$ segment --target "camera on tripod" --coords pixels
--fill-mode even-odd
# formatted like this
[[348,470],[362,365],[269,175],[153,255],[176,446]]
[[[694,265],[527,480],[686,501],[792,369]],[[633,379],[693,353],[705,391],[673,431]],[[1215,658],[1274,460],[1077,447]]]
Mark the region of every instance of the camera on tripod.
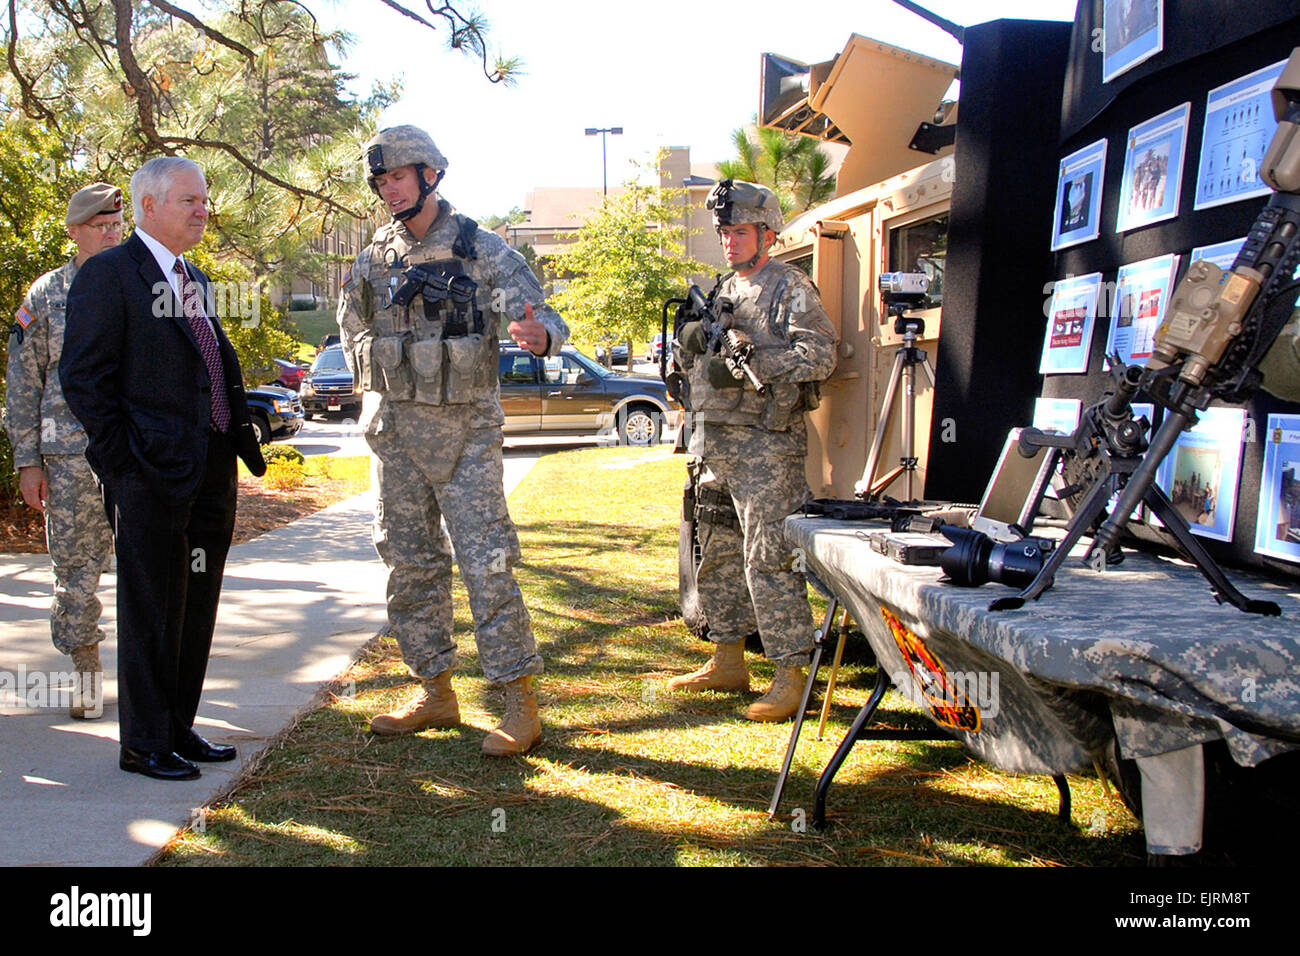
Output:
[[932,304],[929,295],[930,278],[924,273],[892,272],[880,274],[879,288],[888,313],[895,317],[894,330],[896,334],[904,334],[910,330],[915,333],[924,333],[924,321],[919,317],[905,315],[910,311],[929,308]]

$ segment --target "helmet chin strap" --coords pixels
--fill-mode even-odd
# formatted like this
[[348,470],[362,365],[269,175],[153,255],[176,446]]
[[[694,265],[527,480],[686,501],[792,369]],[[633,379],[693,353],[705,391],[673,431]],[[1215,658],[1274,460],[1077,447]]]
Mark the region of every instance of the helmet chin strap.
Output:
[[420,214],[423,208],[425,199],[434,192],[445,174],[445,170],[438,170],[434,181],[431,183],[424,178],[423,172],[427,167],[423,163],[415,165],[416,173],[420,183],[420,194],[414,206],[393,214],[395,221],[404,222]]

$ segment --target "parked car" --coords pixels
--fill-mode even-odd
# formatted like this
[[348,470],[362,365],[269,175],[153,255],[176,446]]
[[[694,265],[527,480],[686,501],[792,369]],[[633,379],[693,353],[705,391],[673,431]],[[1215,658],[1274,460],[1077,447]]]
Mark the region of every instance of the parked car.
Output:
[[500,395],[505,417],[504,434],[511,435],[545,432],[616,434],[621,445],[649,445],[659,443],[664,425],[678,427],[682,410],[668,397],[665,385],[658,377],[610,371],[576,349],[566,346],[558,356],[538,357],[512,344],[503,343],[500,352]]
[[354,382],[353,376],[347,365],[341,345],[335,345],[320,351],[300,386],[299,394],[304,414],[309,420],[313,415],[331,412],[340,412],[359,416],[362,406],[362,390]]
[[279,375],[275,380],[266,384],[280,386],[297,392],[308,371],[307,367],[286,359],[274,359]]
[[663,333],[655,333],[647,348],[645,358],[645,362],[660,363],[663,344]]
[[274,385],[245,387],[251,421],[259,444],[267,444],[272,441],[292,438],[301,428],[304,421],[304,412],[298,397],[292,390]]
[[340,345],[341,341],[339,333],[330,333],[323,336],[317,348],[318,355],[323,351],[329,348]]

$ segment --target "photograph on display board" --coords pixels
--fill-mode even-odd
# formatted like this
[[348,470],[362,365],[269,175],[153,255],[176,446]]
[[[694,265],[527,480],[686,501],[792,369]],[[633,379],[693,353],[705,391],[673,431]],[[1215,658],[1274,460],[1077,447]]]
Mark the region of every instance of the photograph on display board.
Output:
[[1191,264],[1203,258],[1225,271],[1230,271],[1232,265],[1245,242],[1245,237],[1238,239],[1210,245],[1197,247],[1192,250],[1190,258]]
[[1281,61],[1209,91],[1194,205],[1197,210],[1269,194],[1271,190],[1259,174],[1260,166],[1277,126],[1271,100],[1272,88],[1287,62]]
[[1117,231],[1122,232],[1175,217],[1178,212],[1190,103],[1185,103],[1130,129],[1128,137],[1118,216]]
[[1078,426],[1081,410],[1081,401],[1077,399],[1045,398],[1036,398],[1031,426],[1044,431],[1053,431],[1063,434],[1072,434]]
[[1118,272],[1112,306],[1106,349],[1107,363],[1109,368],[1109,357],[1117,351],[1125,365],[1143,365],[1153,352],[1155,332],[1163,320],[1166,306],[1172,289],[1179,256],[1171,254],[1122,266]]
[[1091,341],[1101,283],[1101,273],[1085,275],[1055,282],[1049,309],[1044,348],[1039,370],[1040,374],[1067,373],[1086,373],[1088,365]]
[[1255,551],[1260,554],[1300,563],[1300,415],[1276,415],[1269,415],[1265,436],[1264,459],[1255,537]]
[[1101,232],[1099,223],[1107,142],[1103,139],[1071,154],[1062,160],[1059,169],[1051,250],[1057,250],[1097,238]]
[[1108,82],[1163,50],[1163,0],[1103,0],[1103,82]]
[[1212,407],[1203,412],[1196,426],[1182,434],[1159,468],[1156,481],[1195,534],[1223,541],[1232,541],[1237,493],[1241,470],[1245,410],[1240,408]]

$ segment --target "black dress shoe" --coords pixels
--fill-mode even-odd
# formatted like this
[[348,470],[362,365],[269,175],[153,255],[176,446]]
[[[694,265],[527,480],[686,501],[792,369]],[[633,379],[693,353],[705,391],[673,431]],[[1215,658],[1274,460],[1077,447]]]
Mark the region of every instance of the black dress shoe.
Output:
[[200,777],[200,770],[196,765],[172,752],[139,750],[123,746],[120,751],[119,768],[125,771],[139,773],[156,779],[169,780],[191,780]]
[[233,760],[237,755],[236,747],[229,745],[213,745],[191,729],[187,737],[182,739],[176,746],[176,753],[189,761],[204,762],[221,762]]

